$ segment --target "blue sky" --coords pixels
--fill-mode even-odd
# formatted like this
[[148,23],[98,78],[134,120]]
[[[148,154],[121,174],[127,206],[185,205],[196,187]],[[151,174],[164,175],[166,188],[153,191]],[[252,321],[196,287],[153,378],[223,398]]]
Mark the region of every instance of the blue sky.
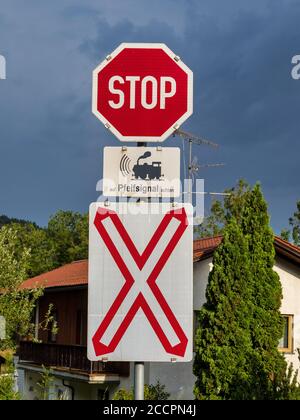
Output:
[[[146,0],[54,0],[47,2],[36,0],[2,0],[0,8],[0,53],[7,59],[7,80],[0,80],[0,188],[1,194],[0,213],[33,220],[42,225],[46,224],[49,217],[59,209],[87,211],[89,203],[97,199],[96,183],[102,176],[102,146],[120,144],[91,113],[91,74],[96,65],[122,42],[165,42],[194,71],[194,114],[181,128],[212,139],[221,145],[218,151],[210,150],[204,147],[194,148],[199,162],[226,162],[226,167],[203,170],[200,174],[205,180],[207,191],[222,191],[242,177],[252,183],[260,181],[269,204],[272,225],[277,233],[286,226],[300,196],[299,180],[300,132],[300,81],[291,79],[292,57],[300,52],[300,3],[296,0],[200,0]],[[163,145],[181,145],[181,141],[170,138]]]

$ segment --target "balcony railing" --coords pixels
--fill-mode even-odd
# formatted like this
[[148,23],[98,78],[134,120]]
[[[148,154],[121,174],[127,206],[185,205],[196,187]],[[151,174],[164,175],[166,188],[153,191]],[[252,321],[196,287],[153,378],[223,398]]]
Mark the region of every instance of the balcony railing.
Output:
[[85,346],[73,345],[64,345],[48,343],[35,343],[27,341],[21,341],[19,347],[18,353],[20,362],[30,362],[34,364],[50,367],[65,368],[72,370],[76,370],[91,374],[99,373],[106,374],[117,374],[121,376],[129,376],[129,363],[125,362],[90,362],[87,358],[87,349]]

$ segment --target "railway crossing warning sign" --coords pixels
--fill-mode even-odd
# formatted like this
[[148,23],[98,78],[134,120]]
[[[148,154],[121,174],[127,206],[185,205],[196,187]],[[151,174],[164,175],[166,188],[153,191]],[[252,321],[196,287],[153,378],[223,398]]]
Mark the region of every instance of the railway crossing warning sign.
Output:
[[92,203],[90,207],[89,256],[88,356],[90,360],[129,361],[190,361],[192,357],[192,257],[192,208],[191,204],[151,203],[143,202],[135,203]]

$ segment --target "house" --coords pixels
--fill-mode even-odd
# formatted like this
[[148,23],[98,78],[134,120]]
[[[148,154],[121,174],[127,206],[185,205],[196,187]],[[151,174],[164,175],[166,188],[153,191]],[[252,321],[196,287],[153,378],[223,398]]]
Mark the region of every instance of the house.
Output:
[[[120,382],[126,384],[129,379],[129,363],[113,363],[91,362],[87,360],[87,286],[88,264],[87,260],[77,261],[23,282],[22,288],[30,289],[41,286],[45,288],[43,296],[39,299],[35,312],[35,322],[36,326],[35,337],[39,342],[20,341],[18,353],[19,390],[26,399],[38,399],[40,387],[36,385],[40,380],[43,366],[51,367],[54,379],[51,385],[50,398],[85,399],[102,399],[107,398],[109,389],[111,394],[117,387]],[[51,326],[46,330],[37,327],[43,320],[50,304],[53,305],[52,317],[58,323],[58,332],[53,334]]]
[[[40,299],[35,312],[36,325],[41,322],[51,302],[54,306],[53,318],[57,321],[59,328],[57,332],[45,331],[36,328],[36,338],[40,342],[21,341],[19,346],[17,366],[19,374],[19,389],[25,399],[34,399],[39,397],[37,384],[44,366],[51,366],[53,377],[48,398],[89,399],[110,399],[119,388],[131,389],[133,382],[133,364],[112,362],[88,362],[86,355],[87,329],[87,300],[88,260],[77,261],[28,280],[24,282],[22,287],[30,289],[42,285],[46,291]],[[285,332],[280,344],[280,351],[284,352],[288,362],[292,362],[295,368],[299,368],[297,349],[300,345],[300,248],[275,236],[276,262],[274,268],[280,276],[283,290],[283,298],[281,311],[285,319]],[[165,385],[172,399],[193,399],[193,388],[195,380],[192,371],[193,363],[168,363],[145,363],[145,383],[154,383],[158,380]],[[199,310],[205,301],[205,292],[209,273],[212,267],[212,255],[223,238],[219,236],[194,241],[194,315]]]

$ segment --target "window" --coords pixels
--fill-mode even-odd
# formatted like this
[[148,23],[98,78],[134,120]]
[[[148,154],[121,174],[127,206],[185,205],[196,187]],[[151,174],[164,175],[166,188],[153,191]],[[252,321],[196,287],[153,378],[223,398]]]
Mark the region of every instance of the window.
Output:
[[292,353],[293,351],[293,316],[291,315],[282,315],[284,320],[284,333],[279,343],[279,350],[282,352],[288,353]]

